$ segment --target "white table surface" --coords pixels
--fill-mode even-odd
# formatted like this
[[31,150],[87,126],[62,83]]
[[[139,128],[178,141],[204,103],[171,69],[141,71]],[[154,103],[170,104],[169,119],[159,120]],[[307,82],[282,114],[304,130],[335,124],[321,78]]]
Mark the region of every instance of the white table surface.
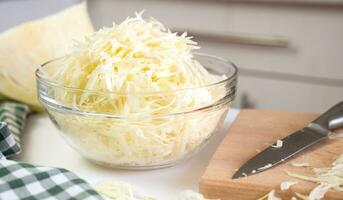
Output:
[[66,143],[58,133],[58,131],[51,122],[46,114],[35,115],[29,118],[23,138],[22,153],[15,159],[17,160],[40,165],[59,167],[68,169],[76,173],[90,183],[95,184],[100,181],[109,180],[125,181],[133,185],[135,189],[139,194],[151,196],[159,199],[163,199],[167,200],[172,198],[181,191],[188,189],[198,191],[199,180],[220,142],[227,132],[228,127],[236,117],[239,111],[236,109],[231,109],[225,120],[224,126],[218,134],[214,136],[207,146],[191,159],[172,167],[162,169],[142,171],[137,171],[121,170],[103,167],[92,163],[83,158],[69,146]]

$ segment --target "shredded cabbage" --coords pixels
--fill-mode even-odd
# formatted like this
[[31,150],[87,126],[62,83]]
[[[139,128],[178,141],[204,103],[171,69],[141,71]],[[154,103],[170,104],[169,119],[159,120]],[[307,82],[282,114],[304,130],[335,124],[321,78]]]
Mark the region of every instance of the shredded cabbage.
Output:
[[281,148],[283,145],[283,141],[281,140],[277,140],[276,144],[271,146],[274,148]]
[[[322,199],[329,190],[332,189],[343,192],[343,153],[338,156],[338,158],[333,162],[331,167],[319,168],[312,168],[316,176],[310,176],[289,172],[286,173],[292,177],[303,180],[320,184],[313,189],[308,196],[298,193],[294,193],[298,198],[304,200],[318,200]],[[283,190],[288,190],[292,186],[298,183],[297,181],[287,181],[280,184],[280,188],[283,192]],[[263,200],[267,198],[274,198],[281,199],[275,196],[275,190],[272,190],[271,192],[260,198],[257,200]],[[293,166],[298,167],[306,167],[311,166],[307,163],[292,163]],[[292,200],[297,199],[296,197],[292,197]]]
[[284,181],[286,182],[282,182],[280,185],[280,188],[283,192],[283,190],[287,190],[292,186],[298,183],[297,181]]
[[305,162],[303,163],[299,163],[293,162],[290,164],[294,167],[310,167],[310,164]]
[[342,192],[343,190],[343,154],[342,154],[333,162],[331,167],[321,168],[314,168],[313,171],[315,172],[315,176],[309,176],[292,173],[288,172],[288,175],[299,179],[314,182],[319,184],[318,186],[313,189],[310,193],[308,197],[305,196],[307,200],[318,200],[322,199],[329,190],[332,189]]
[[258,199],[256,200],[283,200],[275,195],[275,190],[271,190],[269,193]]
[[311,191],[308,197],[308,200],[318,200],[322,199],[327,192],[328,192],[331,187],[332,186],[321,184],[320,184]]
[[307,196],[300,193],[297,193],[296,191],[295,195],[302,200],[306,200],[309,198]]
[[221,104],[210,109],[200,110],[216,103],[225,97],[225,86],[199,87],[213,83],[226,78],[212,75],[198,62],[194,59],[192,51],[200,47],[185,33],[179,35],[168,30],[159,22],[152,18],[148,20],[142,18],[142,13],[137,13],[135,18],[128,18],[120,24],[115,24],[111,27],[104,28],[84,40],[78,42],[72,54],[66,58],[63,63],[53,70],[47,71],[50,79],[59,84],[67,87],[83,89],[66,91],[54,88],[52,92],[55,96],[55,100],[78,111],[104,114],[108,114],[115,117],[109,118],[80,115],[70,115],[53,110],[47,110],[57,124],[66,134],[71,143],[88,158],[104,163],[119,165],[143,166],[160,164],[183,158],[207,140],[223,119],[227,111],[227,104]]
[[143,197],[136,194],[135,193],[131,185],[125,182],[115,181],[104,181],[95,186],[95,188],[102,197],[106,200],[153,200],[153,198],[147,197]]
[[[105,200],[155,200],[155,198],[140,195],[135,192],[133,187],[129,184],[125,182],[115,181],[104,181],[95,186],[95,188]],[[205,198],[202,194],[195,192],[191,190],[185,190],[176,196],[173,200],[210,200]]]
[[[191,190],[184,190],[186,191],[182,191],[178,196],[173,199],[176,200],[208,200],[210,199],[206,199],[202,194],[195,192]],[[216,199],[211,199],[214,200]],[[217,198],[216,200],[218,200]]]
[[[211,74],[193,58],[192,50],[200,48],[185,33],[180,36],[165,29],[161,23],[152,18],[148,20],[143,19],[140,13],[134,18],[129,18],[120,24],[109,28],[103,28],[84,41],[77,43],[74,51],[68,58],[65,64],[58,69],[52,76],[55,81],[65,86],[100,92],[113,92],[112,97],[109,102],[108,96],[95,95],[89,92],[83,92],[78,98],[73,95],[65,95],[63,101],[71,103],[76,107],[85,110],[95,111],[99,113],[107,113],[119,115],[126,115],[136,113],[141,113],[155,114],[184,112],[195,108],[212,104],[216,100],[214,94],[205,89],[190,90],[183,92],[176,96],[168,91],[178,90],[186,88],[192,88],[210,84],[221,80]],[[152,92],[152,95],[137,95],[141,92]],[[168,92],[161,94],[157,92]]]

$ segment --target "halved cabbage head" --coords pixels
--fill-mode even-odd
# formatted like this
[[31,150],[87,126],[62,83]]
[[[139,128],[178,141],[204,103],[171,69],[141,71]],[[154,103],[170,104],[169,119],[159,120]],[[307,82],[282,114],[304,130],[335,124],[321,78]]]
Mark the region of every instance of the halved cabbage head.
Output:
[[81,3],[56,14],[40,19],[19,25],[0,34],[0,96],[26,103],[34,110],[41,110],[41,107],[36,97],[35,71],[38,65],[55,58],[60,57],[68,53],[67,50],[71,46],[73,39],[79,39],[93,32],[93,28],[87,12],[86,3]]

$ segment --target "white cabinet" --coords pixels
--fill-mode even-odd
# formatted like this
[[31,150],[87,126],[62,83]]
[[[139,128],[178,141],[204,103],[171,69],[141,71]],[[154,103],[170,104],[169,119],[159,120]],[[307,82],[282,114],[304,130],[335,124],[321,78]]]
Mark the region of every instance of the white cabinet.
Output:
[[237,106],[245,105],[260,108],[298,112],[323,112],[335,104],[340,100],[343,100],[342,96],[343,88],[341,87],[328,86],[316,84],[311,84],[295,82],[290,82],[274,79],[263,79],[245,76],[240,76],[239,81],[238,95],[235,104]]

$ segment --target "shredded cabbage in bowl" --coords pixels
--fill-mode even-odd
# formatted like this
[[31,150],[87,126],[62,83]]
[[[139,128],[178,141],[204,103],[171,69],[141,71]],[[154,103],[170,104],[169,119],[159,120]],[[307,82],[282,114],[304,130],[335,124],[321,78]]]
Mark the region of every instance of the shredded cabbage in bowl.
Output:
[[79,151],[86,157],[101,163],[105,163],[115,166],[149,166],[166,165],[171,162],[185,158],[205,143],[215,130],[220,126],[227,111],[228,106],[234,95],[236,68],[232,67],[230,77],[211,74],[194,56],[192,51],[200,47],[185,34],[179,35],[168,30],[159,22],[154,19],[144,20],[141,14],[136,14],[135,18],[129,18],[120,24],[115,24],[111,27],[102,29],[83,41],[78,42],[72,54],[58,61],[49,63],[38,71],[38,86],[40,99],[47,109],[52,120],[64,133],[65,138]]
[[[64,96],[62,100],[73,102],[75,107],[85,110],[90,110],[102,113],[108,113],[119,115],[147,112],[153,114],[183,112],[187,110],[212,104],[216,97],[206,89],[194,89],[170,95],[164,93],[171,91],[202,86],[217,82],[226,78],[212,75],[197,61],[193,57],[192,50],[200,48],[185,33],[180,36],[165,29],[163,25],[154,19],[144,20],[140,13],[134,18],[129,18],[120,24],[109,28],[102,29],[84,41],[77,44],[72,54],[66,59],[64,64],[51,74],[53,80],[65,86],[100,92],[113,92],[117,96],[108,101],[108,96],[94,95],[85,91],[75,99],[75,94]],[[135,95],[142,92],[150,92],[155,94],[149,95]],[[119,94],[131,94],[129,96]],[[223,96],[220,93],[217,98]]]
[[174,116],[142,119],[112,119],[100,118],[89,116],[77,116],[47,108],[52,119],[63,132],[63,136],[69,141],[72,146],[80,152],[83,156],[99,163],[116,167],[133,168],[155,168],[172,165],[179,161],[187,158],[195,153],[201,147],[206,144],[211,135],[219,128],[222,123],[227,111],[227,105],[223,105],[210,110]]

